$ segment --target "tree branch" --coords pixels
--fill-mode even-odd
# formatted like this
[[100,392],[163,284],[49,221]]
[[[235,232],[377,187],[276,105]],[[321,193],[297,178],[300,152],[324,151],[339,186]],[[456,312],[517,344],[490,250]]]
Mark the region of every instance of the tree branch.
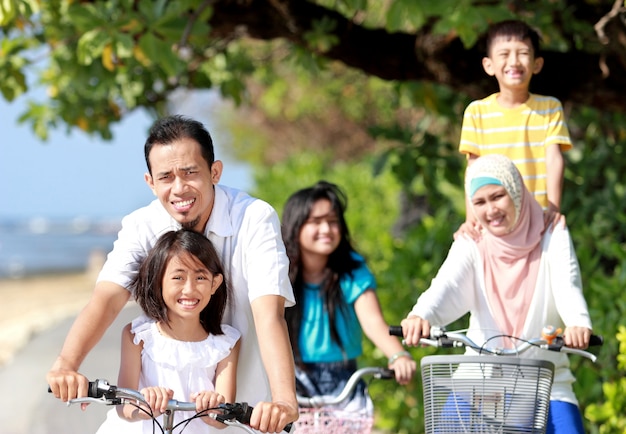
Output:
[[[334,20],[336,24],[333,34],[340,40],[324,56],[385,80],[424,81],[446,85],[473,98],[483,97],[497,89],[495,81],[484,73],[481,67],[482,52],[476,46],[466,49],[458,39],[432,34],[429,28],[423,28],[414,34],[388,32],[382,29],[370,29],[356,23],[336,12],[305,0],[248,0],[241,2],[223,0],[215,2],[213,15],[210,20],[213,36],[226,36],[232,34],[237,26],[243,26],[250,37],[263,40],[281,38],[306,47],[305,34],[313,29],[314,22],[325,17]],[[563,103],[586,104],[605,110],[626,111],[626,99],[623,94],[626,87],[626,68],[621,64],[618,53],[607,48],[598,54],[572,50],[564,53],[552,51],[543,51],[546,65],[541,73],[533,79],[532,91],[558,97]],[[609,76],[604,76],[600,67],[603,61],[613,73]]]

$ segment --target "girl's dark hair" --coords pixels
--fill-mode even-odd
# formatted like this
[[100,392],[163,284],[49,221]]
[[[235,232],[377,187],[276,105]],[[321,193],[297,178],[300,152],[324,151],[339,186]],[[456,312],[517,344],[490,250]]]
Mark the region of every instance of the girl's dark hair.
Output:
[[229,296],[230,289],[227,283],[222,264],[211,242],[202,234],[186,229],[181,229],[176,231],[170,231],[160,237],[141,265],[138,273],[131,284],[131,290],[137,302],[149,318],[168,323],[167,310],[162,293],[162,284],[167,265],[172,258],[187,253],[198,259],[213,275],[220,274],[224,277],[221,284],[212,296],[210,301],[200,314],[200,320],[203,327],[209,334],[218,335],[223,334],[221,327],[222,320]]
[[282,217],[282,235],[290,262],[289,269],[289,276],[293,287],[296,300],[296,306],[286,309],[286,319],[288,326],[291,343],[296,361],[301,362],[299,347],[299,333],[303,315],[303,304],[299,301],[303,300],[304,285],[300,244],[299,240],[301,229],[309,217],[315,202],[324,199],[329,200],[339,222],[341,237],[340,242],[336,250],[329,255],[325,276],[321,288],[324,299],[324,306],[329,315],[330,323],[331,337],[341,348],[342,346],[335,323],[337,309],[344,309],[346,305],[340,285],[340,277],[350,273],[360,265],[352,256],[353,248],[351,244],[349,231],[344,216],[347,205],[347,197],[337,185],[322,180],[313,186],[298,191],[289,197],[285,205]]
[[151,165],[149,159],[149,155],[152,149],[156,145],[167,145],[179,140],[187,138],[193,140],[199,144],[202,155],[210,168],[215,160],[213,141],[208,131],[201,122],[189,118],[181,115],[170,115],[162,118],[156,121],[151,128],[147,139],[144,146],[144,155],[149,174],[151,174]]
[[524,22],[519,20],[505,20],[494,24],[489,27],[486,38],[486,54],[489,58],[491,54],[491,50],[494,40],[500,37],[513,38],[522,41],[526,39],[530,40],[534,53],[535,58],[540,56],[540,45],[541,37],[538,31],[537,31]]

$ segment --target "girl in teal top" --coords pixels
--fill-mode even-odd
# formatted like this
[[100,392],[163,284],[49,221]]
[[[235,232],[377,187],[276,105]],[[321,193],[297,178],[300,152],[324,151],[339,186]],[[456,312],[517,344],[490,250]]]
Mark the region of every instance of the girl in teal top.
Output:
[[[395,371],[397,381],[401,384],[407,384],[411,380],[417,365],[395,337],[390,336],[375,292],[376,282],[363,257],[359,255],[351,245],[349,231],[344,218],[347,200],[338,186],[321,180],[316,185],[296,192],[287,200],[282,217],[282,233],[290,263],[290,277],[297,304],[285,311],[296,365],[296,384],[298,394],[303,396],[338,395],[349,377],[357,369],[356,358],[362,354],[362,332],[389,358],[388,366]],[[372,407],[364,383],[345,407],[350,410],[371,412]]]

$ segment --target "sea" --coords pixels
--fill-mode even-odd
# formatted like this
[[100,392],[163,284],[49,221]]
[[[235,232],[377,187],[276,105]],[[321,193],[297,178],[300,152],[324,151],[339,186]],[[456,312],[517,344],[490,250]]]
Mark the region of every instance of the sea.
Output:
[[121,225],[121,219],[93,220],[86,218],[58,219],[35,218],[22,220],[0,220],[0,278],[18,278],[40,274],[85,271],[95,255],[104,256],[111,250]]

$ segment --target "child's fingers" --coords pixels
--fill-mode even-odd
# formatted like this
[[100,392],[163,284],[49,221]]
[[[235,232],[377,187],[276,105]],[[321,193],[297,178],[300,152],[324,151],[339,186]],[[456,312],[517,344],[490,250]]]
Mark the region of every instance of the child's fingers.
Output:
[[225,402],[223,396],[213,391],[202,391],[204,392],[195,393],[191,395],[191,399],[195,401],[197,411],[203,411],[203,410],[216,408],[219,404]]
[[167,410],[167,406],[171,398],[173,398],[173,391],[170,389],[159,387],[151,387],[147,388],[143,388],[141,392],[144,397],[153,411],[157,411],[163,413]]

